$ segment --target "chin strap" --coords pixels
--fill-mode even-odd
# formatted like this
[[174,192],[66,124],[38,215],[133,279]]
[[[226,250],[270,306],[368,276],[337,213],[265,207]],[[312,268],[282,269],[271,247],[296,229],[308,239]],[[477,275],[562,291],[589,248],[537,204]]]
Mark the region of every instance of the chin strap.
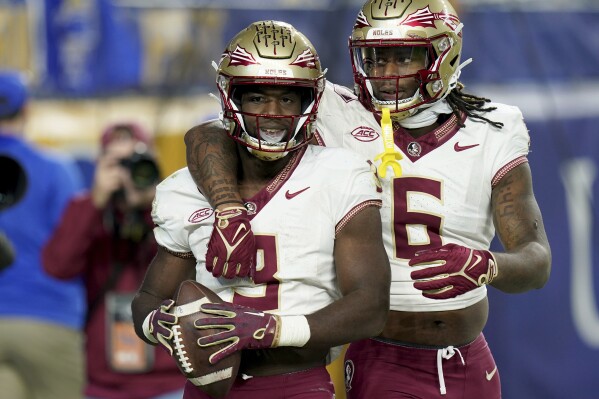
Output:
[[422,110],[416,114],[398,122],[402,127],[408,129],[412,129],[424,127],[429,126],[436,122],[440,114],[449,114],[453,112],[451,108],[445,99],[436,102],[430,107]]
[[422,106],[416,114],[399,121],[400,126],[407,129],[414,129],[429,126],[436,122],[440,114],[449,114],[453,112],[451,108],[445,99],[449,94],[457,85],[462,69],[472,62],[472,58],[469,59],[460,64],[452,76],[448,84],[449,87],[444,96],[427,107],[427,105]]

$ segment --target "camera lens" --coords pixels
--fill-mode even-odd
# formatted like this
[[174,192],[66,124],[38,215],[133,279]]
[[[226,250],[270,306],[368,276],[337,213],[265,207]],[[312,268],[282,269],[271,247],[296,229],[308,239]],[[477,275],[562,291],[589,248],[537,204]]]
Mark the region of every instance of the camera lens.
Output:
[[150,155],[146,153],[135,153],[128,159],[122,160],[121,164],[129,169],[132,180],[135,186],[140,189],[145,189],[157,183],[160,178],[160,170],[154,158]]
[[146,188],[153,185],[158,181],[159,177],[159,173],[158,168],[156,164],[153,160],[149,159],[141,159],[131,164],[131,176],[134,183],[138,188]]

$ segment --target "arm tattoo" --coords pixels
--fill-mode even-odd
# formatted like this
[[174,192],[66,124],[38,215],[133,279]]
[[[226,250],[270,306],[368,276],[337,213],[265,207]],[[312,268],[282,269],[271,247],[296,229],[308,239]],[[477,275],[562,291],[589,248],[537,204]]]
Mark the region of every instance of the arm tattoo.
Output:
[[493,192],[492,198],[494,211],[494,221],[499,236],[506,249],[510,249],[518,246],[524,243],[536,240],[540,232],[539,227],[540,213],[532,192],[531,184],[529,175],[524,172],[528,169],[517,167],[505,176]]
[[235,144],[227,135],[220,123],[213,122],[192,128],[185,136],[187,163],[191,174],[198,187],[214,207],[226,202],[241,202],[237,186],[237,154]]
[[497,195],[496,203],[497,211],[497,217],[502,219],[507,218],[514,215],[515,212],[514,207],[514,198],[511,186],[514,177],[510,176],[505,177],[506,182],[502,184]]

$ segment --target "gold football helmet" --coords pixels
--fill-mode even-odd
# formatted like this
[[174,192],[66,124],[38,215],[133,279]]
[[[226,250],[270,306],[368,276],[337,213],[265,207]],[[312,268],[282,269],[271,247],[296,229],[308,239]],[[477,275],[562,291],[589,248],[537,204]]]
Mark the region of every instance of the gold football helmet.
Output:
[[448,95],[457,83],[462,45],[462,24],[451,4],[446,0],[414,0],[406,1],[368,0],[359,13],[349,40],[349,46],[352,63],[356,93],[365,107],[371,111],[380,114],[382,108],[389,108],[393,120],[401,120],[415,114],[419,108],[427,107]]
[[[247,147],[251,153],[263,160],[275,160],[307,144],[313,135],[314,124],[318,107],[325,85],[325,79],[316,50],[307,38],[290,24],[277,21],[259,21],[252,24],[235,36],[230,42],[223,53],[217,67],[217,85],[220,95],[222,109],[221,118],[230,136]],[[301,95],[301,113],[296,115],[271,115],[242,112],[240,108],[241,95],[245,88],[258,85],[299,88]],[[266,129],[257,128],[255,132],[249,132],[247,126],[247,118],[258,120],[290,118],[292,128],[281,137],[270,134]]]

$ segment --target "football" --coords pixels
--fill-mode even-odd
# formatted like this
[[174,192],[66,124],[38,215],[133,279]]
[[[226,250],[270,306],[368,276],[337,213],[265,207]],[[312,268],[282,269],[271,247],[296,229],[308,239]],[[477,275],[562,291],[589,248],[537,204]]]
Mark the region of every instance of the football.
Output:
[[198,318],[210,317],[199,310],[201,305],[208,302],[217,303],[222,301],[218,295],[198,282],[191,280],[186,280],[180,284],[175,299],[175,307],[174,312],[178,319],[178,323],[172,327],[173,335],[172,341],[173,355],[180,370],[193,384],[213,398],[222,398],[229,392],[237,375],[241,359],[241,352],[237,352],[213,365],[209,361],[210,355],[223,348],[224,344],[207,348],[203,348],[197,345],[198,338],[212,333],[216,330],[200,330],[195,328],[194,323]]

